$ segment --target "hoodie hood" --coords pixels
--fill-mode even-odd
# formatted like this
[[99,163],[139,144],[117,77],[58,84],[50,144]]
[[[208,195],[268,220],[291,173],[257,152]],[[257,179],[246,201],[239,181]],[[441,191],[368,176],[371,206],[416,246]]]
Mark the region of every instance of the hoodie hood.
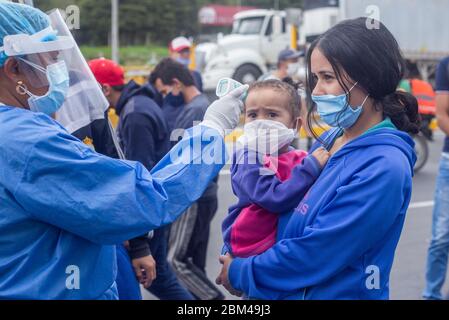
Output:
[[119,100],[116,107],[116,111],[119,116],[124,107],[129,101],[132,98],[138,96],[144,96],[148,97],[152,99],[160,106],[162,105],[162,98],[160,95],[151,84],[147,83],[141,86],[134,81],[130,81],[125,87],[122,92]]
[[[366,133],[351,141],[341,148],[330,160],[330,162],[338,161],[338,159],[357,149],[368,147],[376,145],[392,146],[402,151],[409,161],[411,172],[414,172],[414,168],[417,158],[415,150],[415,143],[410,135],[400,130],[388,128],[383,128],[375,130]],[[342,129],[336,128],[330,130],[323,139],[324,146],[329,146],[339,135]]]

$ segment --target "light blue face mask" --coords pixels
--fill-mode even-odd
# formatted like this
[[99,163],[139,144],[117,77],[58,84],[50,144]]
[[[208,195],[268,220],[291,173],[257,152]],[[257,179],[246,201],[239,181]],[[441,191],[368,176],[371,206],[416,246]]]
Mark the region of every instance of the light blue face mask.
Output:
[[186,58],[182,58],[180,57],[176,59],[177,61],[178,62],[185,66],[189,66],[190,64],[190,59]]
[[[367,100],[369,96],[369,94],[360,106],[354,108],[350,106],[346,108],[349,103],[347,96],[350,93],[337,96],[333,95],[322,95],[320,96],[312,95],[312,99],[317,105],[317,110],[320,117],[325,123],[332,127],[337,127],[347,129],[351,127],[356,123],[360,116],[363,110],[363,106]],[[351,92],[357,84],[357,83],[348,91]]]
[[48,115],[53,114],[61,108],[64,102],[68,92],[70,84],[69,74],[66,63],[63,61],[48,65],[46,69],[40,66],[25,60],[26,59],[20,59],[34,68],[46,74],[49,85],[49,91],[43,96],[36,96],[25,88],[22,89],[30,96],[28,103],[31,111],[36,112],[41,112]]

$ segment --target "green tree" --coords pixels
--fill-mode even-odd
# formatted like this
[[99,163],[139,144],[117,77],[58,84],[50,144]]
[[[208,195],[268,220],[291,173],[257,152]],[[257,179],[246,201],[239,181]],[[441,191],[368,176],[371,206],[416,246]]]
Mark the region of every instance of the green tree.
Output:
[[[200,26],[198,22],[198,11],[203,6],[209,4],[236,5],[240,2],[244,6],[253,6],[261,8],[273,8],[276,0],[153,0],[119,0],[119,7],[120,39],[122,45],[133,45],[155,43],[166,45],[174,37],[179,35],[194,36],[200,32]],[[35,0],[35,6],[45,11],[58,7],[64,9],[69,5],[77,5],[80,9],[80,24],[81,29],[74,32],[75,37],[80,44],[95,45],[108,45],[110,41],[111,16],[111,0]],[[279,0],[280,9],[300,6],[303,0]]]

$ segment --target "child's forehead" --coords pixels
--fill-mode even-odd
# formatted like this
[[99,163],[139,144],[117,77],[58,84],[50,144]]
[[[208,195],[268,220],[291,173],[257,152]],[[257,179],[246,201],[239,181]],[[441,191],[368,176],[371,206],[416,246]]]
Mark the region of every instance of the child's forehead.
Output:
[[289,98],[287,93],[279,89],[275,88],[256,88],[249,91],[246,101],[246,106],[248,107],[253,106],[251,107],[262,106],[272,106],[287,107]]

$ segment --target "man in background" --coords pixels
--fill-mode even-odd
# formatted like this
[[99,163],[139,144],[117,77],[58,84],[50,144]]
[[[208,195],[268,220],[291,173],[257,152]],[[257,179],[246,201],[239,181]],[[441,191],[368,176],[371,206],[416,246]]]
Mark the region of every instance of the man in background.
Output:
[[276,70],[268,72],[260,77],[259,81],[269,80],[271,79],[282,80],[287,77],[295,78],[297,76],[300,69],[299,58],[304,55],[302,52],[291,50],[293,49],[285,49],[280,52],[278,56],[278,61]]
[[441,61],[437,69],[436,78],[436,113],[439,127],[446,135],[443,151],[441,159],[439,173],[437,179],[435,195],[435,204],[433,212],[432,233],[432,237],[428,252],[426,278],[426,288],[423,294],[425,299],[434,300],[442,300],[443,298],[441,291],[445,281],[446,276],[449,251],[449,152],[449,56]]

